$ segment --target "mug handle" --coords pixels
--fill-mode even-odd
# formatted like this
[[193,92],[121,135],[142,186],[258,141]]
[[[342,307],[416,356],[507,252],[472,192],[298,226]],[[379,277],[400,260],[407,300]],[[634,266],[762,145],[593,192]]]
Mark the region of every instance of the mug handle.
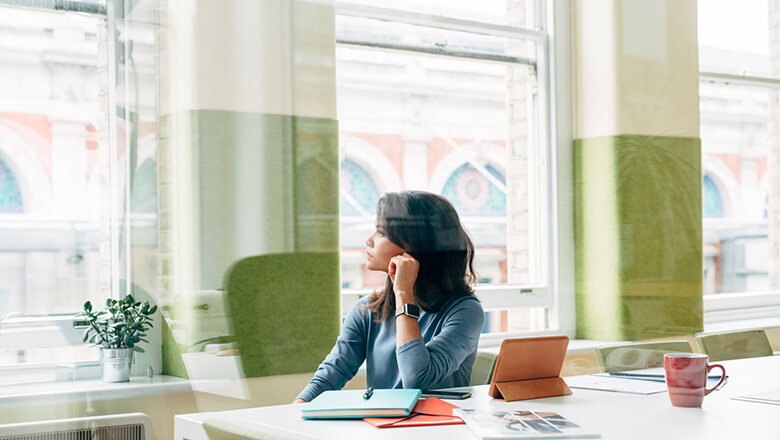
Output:
[[722,377],[721,377],[719,382],[712,388],[711,389],[707,389],[705,384],[705,390],[704,394],[705,396],[709,394],[713,391],[717,389],[723,382],[725,380],[726,374],[725,368],[722,365],[718,364],[713,364],[711,365],[707,365],[707,373],[708,375],[710,371],[715,368],[720,368],[722,372]]

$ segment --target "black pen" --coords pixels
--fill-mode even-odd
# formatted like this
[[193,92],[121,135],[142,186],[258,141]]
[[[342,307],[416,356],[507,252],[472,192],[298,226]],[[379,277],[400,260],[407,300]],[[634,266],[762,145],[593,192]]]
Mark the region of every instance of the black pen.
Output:
[[370,399],[372,396],[374,391],[373,387],[368,387],[363,395],[363,399],[366,400]]

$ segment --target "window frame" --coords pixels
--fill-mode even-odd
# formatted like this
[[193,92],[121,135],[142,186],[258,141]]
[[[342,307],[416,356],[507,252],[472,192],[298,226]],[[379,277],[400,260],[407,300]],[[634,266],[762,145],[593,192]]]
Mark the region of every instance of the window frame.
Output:
[[[124,119],[124,109],[118,105],[118,86],[106,86],[106,111],[108,152],[109,158],[109,189],[111,196],[109,221],[110,263],[108,292],[111,298],[123,298],[128,280],[132,281],[132,260],[126,257],[132,253],[130,238],[133,216],[140,216],[131,212],[131,198],[122,196],[130,191],[129,162],[121,160],[119,152],[114,149],[118,134],[117,119]],[[79,309],[74,314],[64,313],[31,316],[11,317],[0,324],[0,348],[47,348],[69,345],[80,345],[85,326],[78,316]],[[108,35],[118,35],[117,25],[123,14],[117,10],[118,4],[112,0],[106,0],[105,4],[77,0],[62,5],[30,3],[17,5],[36,10],[63,13],[73,12],[90,16],[103,21]],[[96,347],[94,359],[62,362],[54,361],[38,363],[25,362],[0,366],[0,374],[15,376],[16,372],[23,373],[30,368],[44,373],[63,368],[71,370],[63,378],[95,379],[101,375],[99,369],[89,368],[100,365]],[[149,354],[135,357],[133,369],[140,372],[153,365],[161,366],[162,322],[149,333]],[[125,46],[118,46],[118,38],[108,38],[106,58],[106,84],[118,84],[117,50],[126,50]],[[129,144],[130,130],[125,130],[125,143]],[[14,334],[14,342],[9,345],[7,335]],[[0,0],[0,7],[11,7],[4,4]]]
[[[571,198],[559,199],[559,186],[571,188],[572,182],[564,167],[571,166],[571,137],[570,124],[560,124],[556,118],[562,117],[570,121],[570,83],[568,24],[569,5],[547,0],[537,0],[535,23],[539,24],[539,29],[533,29],[479,22],[428,14],[341,2],[335,2],[335,15],[373,19],[475,34],[529,41],[536,44],[537,52],[533,60],[516,58],[511,61],[535,67],[537,86],[537,133],[540,162],[546,169],[543,181],[539,182],[539,204],[542,208],[542,224],[537,228],[542,234],[539,246],[539,262],[543,264],[540,285],[500,284],[475,286],[475,292],[486,309],[547,308],[547,327],[543,330],[501,333],[485,333],[480,336],[482,346],[498,345],[503,338],[523,335],[561,333],[574,337],[573,244],[568,242],[568,238],[573,239],[573,207]],[[378,48],[416,54],[432,53],[426,50],[412,46],[383,47],[379,42],[347,40],[340,40],[337,31],[337,47]],[[341,312],[344,317],[359,299],[371,294],[374,289],[360,289],[346,288],[341,290]],[[438,52],[437,55],[452,56],[463,59],[457,55]],[[560,294],[561,287],[567,289],[567,293]],[[562,88],[556,93],[557,86]]]
[[[734,292],[723,294],[702,294],[703,306],[703,317],[705,329],[710,326],[725,323],[739,324],[740,321],[748,321],[780,317],[780,290],[764,292]],[[724,86],[734,85],[739,86],[755,87],[769,90],[773,89],[780,90],[780,79],[768,77],[748,76],[714,72],[699,71],[699,84],[706,83]],[[752,327],[751,322],[747,322],[744,327]]]

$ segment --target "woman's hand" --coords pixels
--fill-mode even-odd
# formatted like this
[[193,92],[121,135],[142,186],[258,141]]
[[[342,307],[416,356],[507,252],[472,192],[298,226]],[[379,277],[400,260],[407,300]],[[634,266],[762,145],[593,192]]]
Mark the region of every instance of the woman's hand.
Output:
[[408,253],[404,252],[404,254],[393,257],[390,261],[388,268],[388,272],[393,282],[393,289],[397,298],[396,304],[408,303],[413,305],[414,301],[413,287],[418,274],[419,266],[419,262]]
[[307,403],[306,401],[302,399],[296,398],[293,402],[293,404],[303,403]]

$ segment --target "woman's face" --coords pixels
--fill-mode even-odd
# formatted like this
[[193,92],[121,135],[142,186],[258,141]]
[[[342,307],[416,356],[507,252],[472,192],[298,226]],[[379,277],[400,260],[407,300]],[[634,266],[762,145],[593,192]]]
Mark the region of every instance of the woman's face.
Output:
[[367,261],[367,269],[387,272],[390,261],[393,257],[403,254],[404,250],[391,241],[387,236],[383,234],[381,228],[377,227],[376,231],[367,239],[365,243],[368,247],[365,253]]

